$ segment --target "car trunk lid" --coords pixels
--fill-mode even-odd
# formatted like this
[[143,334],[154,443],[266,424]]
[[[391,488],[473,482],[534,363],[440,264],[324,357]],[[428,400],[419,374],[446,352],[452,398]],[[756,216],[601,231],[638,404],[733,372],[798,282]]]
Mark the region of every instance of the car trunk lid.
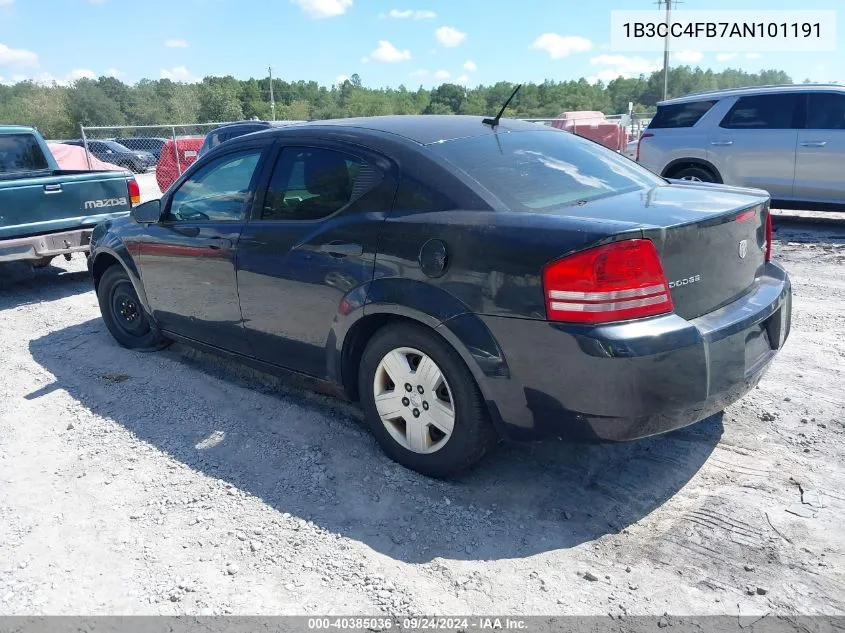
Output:
[[[641,235],[654,243],[661,260],[670,289],[675,313],[687,319],[692,319],[717,309],[744,294],[754,283],[765,263],[766,243],[766,223],[769,212],[769,196],[763,191],[697,183],[677,183],[590,201],[582,205],[558,210],[559,214],[605,221],[627,221],[639,224]],[[630,230],[624,237],[631,237]]]

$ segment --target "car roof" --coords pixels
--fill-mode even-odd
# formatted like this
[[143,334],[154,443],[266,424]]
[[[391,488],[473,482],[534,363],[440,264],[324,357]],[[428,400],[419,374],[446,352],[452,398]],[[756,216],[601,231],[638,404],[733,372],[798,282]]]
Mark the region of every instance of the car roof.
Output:
[[[461,115],[392,115],[388,116],[365,117],[324,120],[300,123],[283,127],[271,133],[275,135],[283,135],[297,132],[304,129],[330,128],[334,129],[363,130],[390,134],[402,137],[420,145],[425,145],[463,138],[475,137],[493,133],[493,128],[482,123],[484,117]],[[526,121],[502,118],[495,132],[538,131],[555,129]]]
[[845,93],[845,86],[838,84],[772,84],[774,85],[753,86],[738,88],[702,91],[688,94],[683,96],[658,102],[657,106],[669,105],[699,101],[710,99],[719,99],[736,96],[745,96],[761,94],[775,94],[785,92],[817,92],[821,91],[828,92],[833,91]]

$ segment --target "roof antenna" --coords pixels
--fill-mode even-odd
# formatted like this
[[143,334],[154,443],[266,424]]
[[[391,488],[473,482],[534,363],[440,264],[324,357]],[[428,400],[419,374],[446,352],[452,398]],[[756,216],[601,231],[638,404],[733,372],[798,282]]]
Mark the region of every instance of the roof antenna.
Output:
[[498,126],[500,119],[511,101],[516,95],[521,88],[522,84],[518,84],[510,96],[506,101],[498,113],[494,118],[485,118],[482,120],[482,124],[489,125],[494,128]]

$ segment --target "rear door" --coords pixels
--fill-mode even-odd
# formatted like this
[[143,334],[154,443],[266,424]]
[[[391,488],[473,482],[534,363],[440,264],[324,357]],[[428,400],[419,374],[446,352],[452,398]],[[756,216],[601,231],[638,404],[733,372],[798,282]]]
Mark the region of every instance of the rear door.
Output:
[[719,164],[725,184],[765,189],[774,198],[792,198],[795,175],[795,161],[799,122],[799,96],[794,93],[779,93],[740,97],[718,125],[711,130],[707,152],[713,156],[711,162]]
[[267,146],[241,147],[221,155],[200,168],[177,187],[164,203],[163,220],[145,229],[138,241],[139,265],[144,286],[154,316],[162,329],[227,350],[243,353],[250,352],[244,333],[237,292],[235,265],[238,242],[255,189],[262,152],[270,151]]
[[378,155],[354,146],[337,143],[299,140],[294,144],[280,146],[262,203],[256,206],[256,216],[244,227],[238,252],[238,289],[246,330],[255,355],[262,360],[318,377],[327,377],[327,349],[334,320],[349,292],[372,280],[377,242],[377,229],[392,204],[395,186],[390,163]]
[[807,94],[807,112],[805,129],[799,130],[798,135],[794,197],[799,200],[841,203],[845,202],[845,94],[816,92]]

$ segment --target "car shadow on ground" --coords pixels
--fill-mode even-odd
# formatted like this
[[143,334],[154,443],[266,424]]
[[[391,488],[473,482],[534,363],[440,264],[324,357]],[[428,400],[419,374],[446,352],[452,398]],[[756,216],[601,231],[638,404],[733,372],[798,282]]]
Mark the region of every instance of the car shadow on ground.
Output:
[[[94,413],[121,425],[135,435],[199,472],[224,481],[260,499],[278,512],[308,519],[324,529],[362,542],[385,555],[408,562],[427,562],[437,557],[464,560],[517,558],[573,546],[625,530],[678,492],[705,463],[723,433],[721,414],[665,436],[623,444],[554,444],[504,445],[476,469],[450,481],[433,481],[400,467],[384,457],[351,405],[286,386],[287,382],[257,374],[233,363],[179,345],[155,354],[135,353],[116,346],[99,318],[49,334],[30,343],[32,357],[55,377],[55,382],[27,395],[31,400],[60,387]],[[122,454],[114,457],[122,462],[133,456]]]
[[28,304],[54,300],[73,295],[91,291],[92,287],[87,270],[69,271],[59,266],[50,265],[42,268],[33,268],[26,263],[16,262],[0,263],[0,311]]

